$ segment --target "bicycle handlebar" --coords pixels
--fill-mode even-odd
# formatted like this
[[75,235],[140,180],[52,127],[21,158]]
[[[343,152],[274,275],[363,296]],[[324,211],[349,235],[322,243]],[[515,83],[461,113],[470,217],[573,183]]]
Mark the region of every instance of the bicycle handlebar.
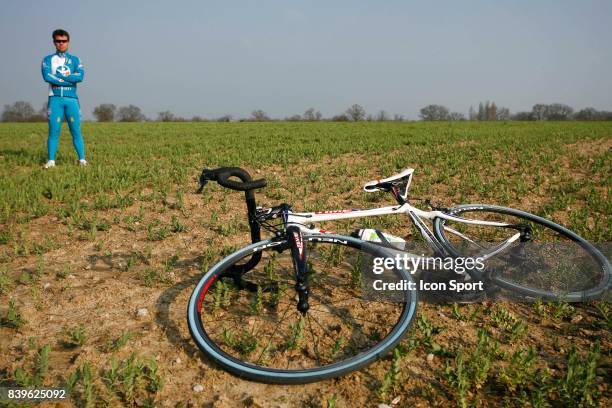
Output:
[[[253,190],[264,187],[267,183],[265,179],[252,180],[250,174],[245,170],[238,167],[223,167],[216,169],[204,169],[200,177],[200,187],[198,192],[201,192],[206,183],[210,180],[216,181],[224,187],[234,190],[247,192]],[[229,179],[232,177],[240,178],[241,182]]]
[[[228,188],[240,191],[247,191],[265,187],[267,183],[265,179],[252,180],[248,172],[241,168],[233,167],[229,168],[222,168],[217,179],[218,183],[227,188]],[[230,177],[235,177],[240,178],[241,182],[230,180]]]
[[[255,198],[254,190],[266,186],[267,183],[265,179],[252,180],[252,178],[246,170],[238,167],[223,167],[215,169],[203,169],[199,179],[200,186],[196,193],[201,193],[205,185],[211,180],[216,181],[224,187],[234,190],[245,192],[245,198],[247,209],[247,215],[251,234],[251,240],[253,244],[261,240],[260,227],[256,220],[256,216],[257,206]],[[235,273],[242,274],[250,270],[258,264],[262,255],[260,251],[252,254],[249,260],[245,263],[235,266],[232,270],[227,272],[231,275]],[[240,182],[230,179],[232,177],[240,178]]]

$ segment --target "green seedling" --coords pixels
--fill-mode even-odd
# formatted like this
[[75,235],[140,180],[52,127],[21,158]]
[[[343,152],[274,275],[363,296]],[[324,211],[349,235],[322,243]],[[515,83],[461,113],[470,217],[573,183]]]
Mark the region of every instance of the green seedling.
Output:
[[401,379],[401,353],[396,348],[393,353],[393,357],[392,362],[390,369],[386,372],[382,382],[376,392],[379,397],[382,398],[386,396],[390,391],[395,391],[399,384]]
[[117,351],[127,344],[127,342],[131,339],[132,335],[129,331],[124,331],[118,338],[114,339],[109,339],[106,344],[106,352],[113,352]]
[[73,328],[68,331],[68,338],[66,342],[65,341],[66,346],[70,348],[79,347],[83,345],[87,339],[85,327],[83,325]]
[[10,299],[9,302],[7,311],[5,316],[2,320],[2,325],[8,327],[17,329],[24,325],[25,321],[22,316],[14,299]]

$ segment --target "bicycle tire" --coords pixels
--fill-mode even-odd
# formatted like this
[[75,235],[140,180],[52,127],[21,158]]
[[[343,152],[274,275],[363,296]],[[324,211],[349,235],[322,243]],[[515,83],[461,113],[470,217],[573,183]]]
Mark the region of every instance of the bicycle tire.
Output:
[[[351,293],[345,280],[351,279],[342,268],[350,266],[346,253],[366,258],[370,256],[389,256],[387,250],[380,246],[351,237],[325,234],[304,235],[303,240],[308,247],[310,290],[310,309],[303,318],[293,311],[297,302],[291,280],[286,271],[293,268],[284,262],[290,262],[290,250],[286,240],[265,240],[248,246],[228,256],[212,267],[197,284],[189,300],[187,315],[189,330],[198,348],[218,365],[238,376],[262,382],[286,384],[301,384],[339,376],[366,366],[391,350],[408,330],[416,312],[416,291],[403,291],[401,302],[382,302],[375,300],[364,307],[365,300],[356,298],[341,299],[340,293]],[[238,283],[227,273],[235,266],[255,252],[261,252],[264,257],[256,268],[240,277]],[[293,323],[286,317],[289,313],[302,321],[302,328],[311,331],[300,336],[298,345],[290,348],[294,329],[300,330],[297,318]],[[326,263],[321,268],[319,261],[335,251],[344,254],[338,265]],[[410,274],[403,270],[396,270],[397,276],[412,282]],[[390,312],[394,312],[393,325],[388,324]],[[357,349],[362,340],[366,349]],[[353,349],[357,350],[354,356],[347,353]],[[230,300],[224,305],[226,292]],[[235,322],[233,327],[225,322]],[[236,338],[241,343],[236,348]],[[330,289],[323,289],[329,283]]]
[[[579,302],[598,299],[610,289],[612,273],[610,263],[598,249],[586,240],[570,230],[542,217],[519,210],[505,207],[481,204],[468,204],[454,207],[448,210],[447,214],[463,218],[492,221],[507,222],[513,224],[523,223],[533,228],[532,239],[528,242],[516,241],[511,249],[505,250],[487,261],[498,262],[495,266],[487,266],[485,280],[492,282],[497,286],[519,295],[526,299],[539,299],[549,301]],[[458,257],[472,256],[482,252],[482,248],[491,248],[518,231],[514,229],[481,226],[449,221],[437,217],[433,222],[435,235],[451,255]],[[474,241],[473,243],[446,231],[450,224],[458,231]]]

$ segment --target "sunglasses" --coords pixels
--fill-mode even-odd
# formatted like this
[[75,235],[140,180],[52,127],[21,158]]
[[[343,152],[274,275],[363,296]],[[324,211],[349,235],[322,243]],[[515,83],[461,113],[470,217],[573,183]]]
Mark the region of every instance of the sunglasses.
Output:
[[70,41],[68,40],[54,40],[54,43],[67,43]]

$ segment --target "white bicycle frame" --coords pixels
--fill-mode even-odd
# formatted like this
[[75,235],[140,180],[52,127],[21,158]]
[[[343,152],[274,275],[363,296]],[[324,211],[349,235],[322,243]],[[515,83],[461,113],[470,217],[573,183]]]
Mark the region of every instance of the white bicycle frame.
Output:
[[[468,219],[447,214],[438,210],[428,211],[424,211],[407,203],[400,205],[361,210],[357,209],[322,211],[307,213],[288,213],[285,222],[286,226],[294,225],[300,228],[303,233],[311,235],[334,233],[323,229],[311,228],[303,224],[347,219],[396,214],[407,214],[418,229],[424,239],[436,248],[440,248],[440,245],[422,219],[430,221],[436,218],[468,224],[498,227],[507,227],[511,224],[489,221]],[[518,232],[499,244],[489,252],[479,255],[484,260],[491,257],[502,251],[507,247],[520,238],[520,232]],[[443,226],[445,230],[468,241],[478,245],[468,237],[447,226]]]
[[[364,191],[368,192],[383,191],[390,191],[381,187],[397,181],[403,184],[397,184],[392,187],[393,193],[400,204],[391,206],[367,209],[350,209],[310,212],[295,212],[285,210],[282,214],[285,229],[292,226],[298,227],[303,234],[313,235],[324,234],[336,234],[331,231],[315,228],[314,224],[320,222],[387,215],[407,214],[415,226],[423,237],[437,253],[444,254],[448,252],[440,241],[427,226],[423,220],[431,222],[437,218],[466,224],[496,227],[508,227],[512,224],[499,222],[469,219],[455,216],[438,210],[424,211],[409,204],[407,200],[409,187],[411,183],[414,169],[409,168],[396,175],[380,180],[371,181],[365,184]],[[507,248],[521,236],[521,232],[516,233],[492,248],[486,248],[471,239],[453,228],[443,225],[444,230],[482,248],[484,252],[478,256],[482,259],[490,258]]]

